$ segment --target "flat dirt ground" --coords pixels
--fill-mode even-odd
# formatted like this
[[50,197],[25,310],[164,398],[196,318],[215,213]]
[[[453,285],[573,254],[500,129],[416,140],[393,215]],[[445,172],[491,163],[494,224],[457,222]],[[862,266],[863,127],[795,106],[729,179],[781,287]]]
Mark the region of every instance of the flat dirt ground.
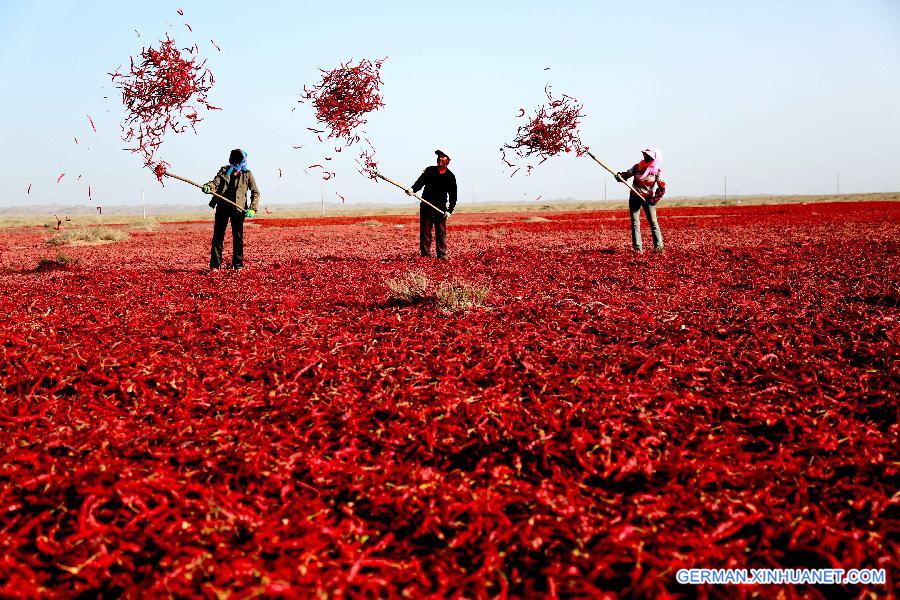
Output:
[[[32,595],[330,595],[599,596],[603,590],[640,598],[678,594],[735,597],[736,589],[679,586],[674,573],[682,567],[827,567],[887,569],[887,585],[742,589],[759,595],[890,593],[898,579],[898,409],[899,202],[858,202],[740,207],[660,207],[666,252],[632,255],[626,211],[460,214],[450,219],[450,262],[417,258],[417,217],[398,215],[258,220],[246,228],[247,267],[241,272],[205,273],[212,223],[165,223],[112,244],[70,247],[46,244],[55,232],[37,226],[3,229],[0,241],[0,551],[0,593]],[[453,312],[436,300],[447,287],[488,289],[483,306]],[[398,303],[388,283],[413,271],[428,281],[418,301]]]

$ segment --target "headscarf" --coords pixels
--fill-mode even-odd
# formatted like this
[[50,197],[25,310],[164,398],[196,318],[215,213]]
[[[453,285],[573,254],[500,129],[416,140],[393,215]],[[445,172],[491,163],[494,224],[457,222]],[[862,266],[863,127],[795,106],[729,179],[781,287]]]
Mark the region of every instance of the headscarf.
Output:
[[642,150],[642,152],[653,158],[649,162],[644,159],[642,159],[638,166],[637,171],[639,172],[638,179],[645,179],[657,174],[660,172],[661,152],[657,147],[649,147]]
[[242,157],[240,164],[234,165],[229,163],[229,167],[226,176],[230,177],[233,172],[239,173],[247,171],[247,153],[239,149],[231,152],[233,156],[235,154],[239,151]]

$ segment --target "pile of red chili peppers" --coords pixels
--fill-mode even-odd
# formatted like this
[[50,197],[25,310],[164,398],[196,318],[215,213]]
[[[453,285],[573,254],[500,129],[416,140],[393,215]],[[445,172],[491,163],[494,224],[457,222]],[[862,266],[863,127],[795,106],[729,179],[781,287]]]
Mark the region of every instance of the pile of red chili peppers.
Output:
[[[540,222],[521,214],[454,215],[450,263],[416,258],[418,216],[377,216],[380,228],[358,216],[311,219],[265,219],[247,233],[246,269],[212,278],[202,270],[209,244],[209,223],[173,223],[108,246],[68,246],[63,264],[45,241],[56,233],[25,227],[0,235],[0,312],[0,368],[0,596],[129,597],[639,597],[890,597],[899,579],[898,518],[900,355],[900,231],[894,202],[666,209],[660,212],[667,255],[631,255],[627,214],[609,212],[543,213]],[[887,586],[695,587],[676,583],[678,568],[886,568]],[[431,299],[398,307],[386,283],[415,269],[433,283],[463,281],[488,287],[487,308],[447,313]]]
[[581,141],[578,129],[579,120],[585,115],[580,114],[583,106],[570,96],[564,94],[559,98],[554,98],[550,86],[545,86],[545,93],[548,99],[547,103],[538,107],[533,117],[526,117],[525,109],[521,109],[518,116],[526,118],[526,123],[518,127],[516,135],[512,142],[503,146],[501,150],[503,161],[509,166],[516,166],[506,158],[506,150],[511,150],[520,158],[539,157],[541,163],[554,156],[564,152],[575,152],[579,157],[588,150]]
[[218,110],[208,102],[208,94],[214,83],[214,77],[198,56],[198,47],[179,49],[174,40],[168,37],[160,42],[159,48],[149,47],[143,49],[137,59],[131,58],[129,71],[125,73],[114,72],[109,75],[121,93],[126,113],[122,128],[124,141],[131,145],[128,149],[143,156],[146,165],[160,177],[154,157],[167,131],[182,133],[202,120],[198,113],[200,106],[209,110]]

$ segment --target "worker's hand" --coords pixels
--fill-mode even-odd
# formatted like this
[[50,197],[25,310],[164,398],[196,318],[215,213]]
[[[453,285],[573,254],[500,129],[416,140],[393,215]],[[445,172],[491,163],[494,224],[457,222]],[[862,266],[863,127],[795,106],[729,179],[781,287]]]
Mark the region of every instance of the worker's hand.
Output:
[[413,196],[414,194],[413,190],[412,189],[408,189],[404,191],[409,196]]
[[256,211],[252,209],[247,209],[244,214],[246,218],[252,218],[256,215]]
[[214,198],[213,198],[208,203],[211,208],[216,208],[217,202],[218,201]]
[[615,177],[616,181],[624,183],[626,181],[625,180],[622,175],[622,173],[616,173]]
[[202,192],[208,194],[212,194],[212,190],[211,186],[207,183],[202,186]]
[[452,214],[452,211],[448,211],[450,210],[446,211],[445,212],[445,218],[449,218]]

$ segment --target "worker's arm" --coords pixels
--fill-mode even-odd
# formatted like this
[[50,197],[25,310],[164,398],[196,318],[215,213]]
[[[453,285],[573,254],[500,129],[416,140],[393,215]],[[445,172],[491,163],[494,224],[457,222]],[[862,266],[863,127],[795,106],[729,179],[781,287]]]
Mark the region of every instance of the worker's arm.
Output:
[[254,212],[258,210],[259,203],[261,195],[254,176],[252,172],[248,172],[249,180],[249,186],[251,194],[251,203],[250,210],[254,211]]

